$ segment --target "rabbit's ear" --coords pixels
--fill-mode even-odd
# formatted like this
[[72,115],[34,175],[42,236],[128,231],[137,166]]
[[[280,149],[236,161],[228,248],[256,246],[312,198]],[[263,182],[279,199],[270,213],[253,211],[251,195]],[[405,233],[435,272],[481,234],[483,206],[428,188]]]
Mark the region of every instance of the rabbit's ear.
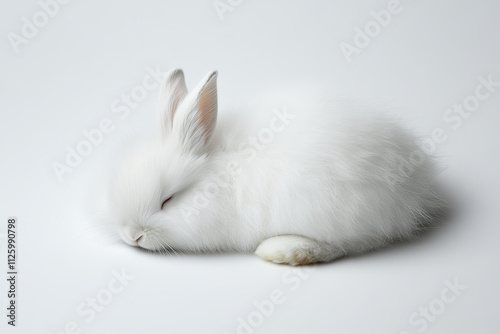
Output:
[[185,148],[199,153],[203,152],[205,147],[215,128],[217,117],[217,72],[213,71],[208,74],[196,87],[188,96],[182,106],[177,113],[174,119],[173,130],[176,134]]
[[165,75],[161,89],[160,98],[160,119],[162,128],[168,133],[171,131],[174,117],[179,105],[188,94],[183,71],[180,69],[173,69]]

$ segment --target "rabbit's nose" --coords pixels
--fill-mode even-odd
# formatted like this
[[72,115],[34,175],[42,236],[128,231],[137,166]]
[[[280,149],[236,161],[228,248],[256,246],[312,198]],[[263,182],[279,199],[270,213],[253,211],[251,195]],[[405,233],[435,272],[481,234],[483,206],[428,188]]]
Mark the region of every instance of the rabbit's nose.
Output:
[[136,229],[131,228],[127,228],[125,232],[126,235],[132,243],[138,244],[139,240],[142,238],[143,234],[143,232]]

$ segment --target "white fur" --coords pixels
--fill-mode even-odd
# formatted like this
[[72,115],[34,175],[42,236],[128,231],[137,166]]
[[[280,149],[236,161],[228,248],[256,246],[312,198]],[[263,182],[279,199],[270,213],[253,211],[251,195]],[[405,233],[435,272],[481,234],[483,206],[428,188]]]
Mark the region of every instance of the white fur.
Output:
[[[189,251],[255,251],[262,258],[279,263],[300,264],[331,260],[347,254],[360,253],[380,247],[394,240],[412,237],[437,201],[433,188],[433,171],[427,157],[422,163],[404,169],[412,152],[419,152],[414,138],[381,114],[310,101],[287,106],[274,113],[267,110],[260,125],[253,125],[249,119],[239,126],[234,123],[222,123],[215,129],[217,110],[216,72],[210,73],[191,93],[187,93],[182,70],[172,70],[165,78],[159,127],[150,138],[134,147],[117,169],[110,194],[113,213],[122,239],[129,244],[153,250],[171,249]],[[253,149],[252,140],[265,132],[266,144]],[[173,195],[172,199],[161,209],[162,201]],[[257,115],[254,111],[248,118],[258,119]],[[274,128],[272,135],[262,128]],[[295,116],[285,120],[281,117],[286,114]]]

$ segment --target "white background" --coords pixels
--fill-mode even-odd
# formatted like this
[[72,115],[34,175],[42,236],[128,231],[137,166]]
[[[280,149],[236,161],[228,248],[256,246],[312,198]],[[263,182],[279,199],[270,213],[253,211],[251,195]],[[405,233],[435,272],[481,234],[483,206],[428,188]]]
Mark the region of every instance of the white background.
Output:
[[[73,1],[59,7],[59,12],[15,53],[7,34],[21,34],[24,16],[31,19],[41,9],[36,0],[0,2],[0,113],[0,171],[1,269],[6,272],[5,237],[7,216],[18,217],[19,248],[18,327],[12,328],[6,324],[7,282],[1,279],[1,333],[61,333],[69,322],[75,322],[82,333],[237,333],[238,317],[246,319],[257,311],[254,302],[269,298],[274,289],[282,290],[285,300],[253,330],[257,333],[418,333],[424,326],[409,323],[409,317],[422,308],[437,307],[447,279],[468,287],[426,326],[424,333],[495,333],[500,330],[499,243],[500,192],[499,125],[500,90],[495,92],[455,129],[442,118],[447,109],[473,95],[480,76],[500,81],[499,1],[401,0],[402,11],[349,63],[339,47],[342,42],[353,44],[354,30],[373,20],[369,13],[387,8],[387,1],[256,1],[243,1],[220,18],[210,1]],[[164,72],[173,67],[183,67],[190,88],[211,69],[219,69],[219,101],[222,112],[258,99],[261,94],[291,81],[317,84],[339,96],[386,101],[427,139],[435,128],[443,128],[447,139],[434,150],[443,168],[440,181],[451,196],[454,211],[446,223],[416,242],[311,268],[315,271],[297,277],[288,267],[269,264],[250,254],[158,256],[117,243],[102,241],[101,230],[90,227],[87,203],[89,185],[96,183],[95,172],[104,169],[121,140],[128,132],[146,129],[154,123],[158,89],[153,90],[124,120],[110,110],[112,103],[141,83],[149,68],[159,67]],[[68,146],[74,148],[83,138],[82,131],[96,128],[103,118],[110,118],[116,126],[82,163],[59,182],[52,169],[53,161],[64,163]],[[76,312],[80,304],[106,290],[115,270],[123,270],[134,278],[90,323]]]

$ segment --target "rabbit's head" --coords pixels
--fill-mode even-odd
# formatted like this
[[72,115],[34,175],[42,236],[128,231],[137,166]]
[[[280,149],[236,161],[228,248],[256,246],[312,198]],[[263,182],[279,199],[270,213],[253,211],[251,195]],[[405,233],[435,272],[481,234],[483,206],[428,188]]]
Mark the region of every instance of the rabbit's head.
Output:
[[210,72],[192,92],[188,94],[182,70],[176,69],[169,72],[165,77],[161,92],[160,125],[151,138],[131,149],[116,170],[112,183],[110,197],[114,220],[118,226],[119,235],[127,244],[153,250],[174,248],[185,239],[190,237],[190,230],[196,227],[186,225],[185,219],[189,205],[196,193],[197,186],[203,179],[210,165],[210,156],[209,143],[216,124],[217,112],[217,95],[216,84],[217,72]]

